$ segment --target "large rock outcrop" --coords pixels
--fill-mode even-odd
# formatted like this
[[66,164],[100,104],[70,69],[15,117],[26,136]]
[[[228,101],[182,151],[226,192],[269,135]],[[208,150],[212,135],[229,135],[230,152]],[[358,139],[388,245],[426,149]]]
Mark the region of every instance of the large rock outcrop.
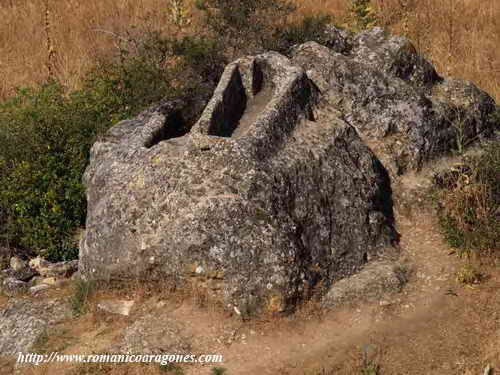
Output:
[[293,309],[298,302],[318,290],[325,294],[336,281],[354,274],[372,259],[380,258],[397,237],[393,227],[390,176],[395,177],[451,150],[460,141],[463,146],[491,134],[494,126],[488,117],[496,108],[493,99],[470,83],[440,78],[430,63],[420,56],[406,39],[387,35],[378,28],[357,35],[331,28],[321,44],[312,42],[294,47],[289,58],[273,52],[240,59],[228,65],[213,96],[196,124],[189,131],[186,118],[189,107],[182,100],[162,103],[146,111],[134,119],[120,122],[92,147],[90,164],[84,176],[88,201],[86,232],[80,244],[80,273],[85,278],[115,279],[120,278],[161,279],[172,278],[179,282],[192,282],[223,297],[224,301],[245,315],[260,310],[283,311]]
[[292,62],[306,69],[308,77],[320,88],[325,106],[340,111],[342,118],[357,129],[365,140],[381,159],[393,177],[412,169],[420,169],[424,163],[455,149],[463,148],[478,140],[491,136],[496,126],[490,116],[496,109],[494,100],[470,82],[440,77],[430,63],[417,53],[410,41],[403,37],[389,35],[378,27],[355,35],[333,29],[329,31],[330,39],[326,37],[324,43],[332,48],[312,42],[297,46],[291,53]]
[[203,280],[203,286],[220,292],[226,301],[245,314],[264,309],[275,311],[291,309],[315,287],[327,288],[335,281],[356,272],[369,260],[378,256],[396,236],[392,225],[391,196],[388,176],[379,161],[362,141],[353,127],[318,106],[319,93],[302,68],[294,66],[287,57],[271,52],[258,56],[241,59],[227,66],[219,85],[201,117],[188,134],[183,135],[175,129],[182,123],[182,102],[168,102],[146,112],[137,118],[119,123],[92,148],[90,164],[84,176],[88,197],[88,213],[86,231],[80,245],[80,273],[87,278],[174,278],[178,280]]

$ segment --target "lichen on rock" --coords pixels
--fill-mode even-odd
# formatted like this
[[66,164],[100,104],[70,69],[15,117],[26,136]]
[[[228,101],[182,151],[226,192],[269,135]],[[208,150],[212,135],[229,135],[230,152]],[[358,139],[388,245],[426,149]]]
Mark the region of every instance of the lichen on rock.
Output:
[[180,283],[195,282],[222,299],[229,308],[248,314],[264,311],[291,311],[314,293],[326,294],[337,281],[357,273],[368,263],[381,257],[397,239],[392,209],[391,179],[448,152],[457,145],[457,119],[464,126],[465,144],[489,136],[493,126],[487,118],[496,105],[490,97],[468,82],[441,79],[429,62],[419,55],[407,39],[390,36],[377,28],[355,35],[331,27],[322,45],[312,42],[294,47],[289,58],[274,52],[242,58],[228,65],[210,101],[196,123],[189,129],[186,117],[189,105],[182,100],[162,102],[133,119],[120,122],[93,146],[89,165],[84,176],[88,201],[86,231],[80,244],[79,273],[86,279],[173,279]]
[[282,55],[271,53],[241,59],[229,65],[204,112],[188,134],[173,138],[159,139],[151,135],[173,133],[167,129],[176,126],[170,115],[183,109],[170,102],[146,118],[125,121],[115,126],[105,138],[94,145],[90,164],[85,175],[89,205],[86,232],[81,244],[80,271],[87,278],[153,278],[172,277],[184,282],[193,276],[193,270],[199,269],[198,278],[215,273],[223,274],[221,298],[249,314],[270,307],[282,311],[292,309],[319,284],[326,288],[335,281],[360,269],[369,258],[376,257],[395,237],[392,221],[389,179],[381,164],[359,137],[355,129],[337,117],[330,116],[318,106],[319,92],[304,70]]

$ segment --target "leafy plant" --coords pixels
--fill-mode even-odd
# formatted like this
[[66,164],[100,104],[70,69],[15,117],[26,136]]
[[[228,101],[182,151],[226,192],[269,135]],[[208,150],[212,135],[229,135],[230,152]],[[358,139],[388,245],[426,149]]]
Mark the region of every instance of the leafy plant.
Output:
[[184,374],[184,370],[178,365],[174,363],[169,363],[164,365],[160,364],[159,367],[161,372],[172,373],[170,374],[180,375]]
[[376,365],[371,364],[361,369],[361,375],[379,375],[379,367]]
[[84,223],[86,206],[81,178],[92,142],[99,130],[99,122],[95,122],[102,114],[94,113],[88,106],[87,98],[80,96],[66,96],[62,87],[53,82],[36,89],[19,91],[17,96],[9,101],[0,105],[0,206],[4,214],[4,225],[0,230],[0,236],[8,243],[32,250],[50,259],[74,259],[77,254],[77,248],[71,240],[73,230]]

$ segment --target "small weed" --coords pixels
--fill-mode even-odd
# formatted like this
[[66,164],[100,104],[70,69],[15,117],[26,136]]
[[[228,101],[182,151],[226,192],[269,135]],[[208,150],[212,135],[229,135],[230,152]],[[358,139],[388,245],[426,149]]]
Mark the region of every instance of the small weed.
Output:
[[32,350],[38,353],[44,354],[46,351],[45,347],[49,340],[49,336],[47,330],[44,330],[38,337],[35,341],[32,347]]
[[70,297],[70,303],[74,316],[80,316],[86,311],[88,300],[96,288],[96,283],[93,281],[85,281],[80,279],[75,281],[74,286],[74,293],[72,297]]
[[211,370],[211,374],[214,375],[222,375],[226,374],[227,370],[226,368],[222,367],[213,367]]
[[379,371],[380,369],[379,365],[375,362],[375,358],[374,356],[377,352],[377,347],[369,344],[363,347],[362,354],[362,366],[360,371],[360,375],[379,375]]
[[468,263],[464,265],[463,265],[459,271],[457,273],[457,281],[466,285],[470,285],[479,284],[483,278],[483,276],[472,264]]
[[378,365],[370,364],[365,367],[361,369],[361,375],[379,375],[379,367]]
[[159,366],[160,372],[161,372],[178,375],[182,375],[184,374],[184,370],[178,365],[173,363],[168,363],[166,364],[160,364]]

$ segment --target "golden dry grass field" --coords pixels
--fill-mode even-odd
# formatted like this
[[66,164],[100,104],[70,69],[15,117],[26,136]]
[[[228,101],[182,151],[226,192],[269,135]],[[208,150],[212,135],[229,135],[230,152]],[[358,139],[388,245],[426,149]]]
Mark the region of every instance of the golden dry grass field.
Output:
[[[76,87],[84,73],[93,63],[97,57],[113,50],[114,39],[111,33],[121,33],[135,26],[146,26],[169,33],[169,0],[0,0],[0,98],[10,95],[15,87],[30,85],[42,82],[47,78],[49,55],[56,75],[61,82],[71,88]],[[440,74],[471,80],[495,97],[496,101],[500,101],[500,0],[372,0],[378,15],[378,23],[395,33],[409,36],[421,52],[435,64]],[[296,0],[300,7],[299,14],[324,13],[332,14],[336,22],[342,23],[348,14],[350,0]],[[193,6],[192,17],[196,19],[197,13]]]

